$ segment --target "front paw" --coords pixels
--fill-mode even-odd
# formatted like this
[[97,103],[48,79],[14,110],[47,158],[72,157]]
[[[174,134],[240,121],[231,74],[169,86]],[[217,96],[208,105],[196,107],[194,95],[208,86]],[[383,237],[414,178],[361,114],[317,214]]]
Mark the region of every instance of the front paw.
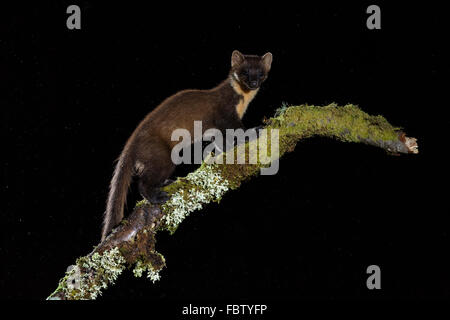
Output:
[[156,190],[150,194],[148,201],[151,202],[153,204],[162,204],[168,201],[170,198],[167,192],[160,190]]

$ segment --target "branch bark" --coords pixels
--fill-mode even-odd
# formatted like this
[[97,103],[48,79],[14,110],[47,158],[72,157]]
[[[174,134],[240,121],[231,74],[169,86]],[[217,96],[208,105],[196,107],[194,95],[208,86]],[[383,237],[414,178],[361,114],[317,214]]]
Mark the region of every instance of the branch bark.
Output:
[[[265,162],[257,158],[242,164],[222,164],[217,160],[233,156],[236,148],[226,152],[214,158],[215,162],[211,163],[212,157],[205,160],[199,169],[163,188],[170,195],[170,199],[163,205],[153,205],[144,200],[138,202],[129,217],[89,254],[76,260],[76,264],[69,267],[57,288],[48,298],[60,300],[95,299],[102,291],[112,284],[126,268],[133,268],[134,275],[139,277],[146,273],[148,278],[153,281],[159,280],[159,273],[165,266],[164,257],[155,250],[157,231],[168,230],[173,233],[181,222],[192,212],[201,209],[206,203],[219,201],[226,192],[236,189],[246,180],[258,174],[261,168],[267,167],[287,152],[293,151],[298,141],[314,136],[323,136],[346,142],[364,143],[384,149],[390,153],[418,153],[418,146],[415,138],[409,138],[398,128],[391,126],[382,116],[370,116],[352,104],[340,107],[333,104],[325,107],[308,106],[280,107],[273,118],[264,121],[264,129],[276,129],[279,137],[278,152],[271,152]],[[272,148],[272,140],[261,136],[256,140],[245,143],[245,154],[251,159],[255,148]]]

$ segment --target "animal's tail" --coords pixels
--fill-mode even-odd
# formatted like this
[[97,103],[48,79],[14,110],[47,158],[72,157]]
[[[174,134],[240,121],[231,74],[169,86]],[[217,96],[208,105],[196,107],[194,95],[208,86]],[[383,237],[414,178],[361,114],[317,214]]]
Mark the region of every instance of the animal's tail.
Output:
[[124,206],[125,206],[128,190],[132,179],[134,163],[131,155],[125,149],[118,159],[110,185],[110,189],[107,202],[106,210],[104,216],[102,235],[102,242],[113,228],[120,223],[123,218]]

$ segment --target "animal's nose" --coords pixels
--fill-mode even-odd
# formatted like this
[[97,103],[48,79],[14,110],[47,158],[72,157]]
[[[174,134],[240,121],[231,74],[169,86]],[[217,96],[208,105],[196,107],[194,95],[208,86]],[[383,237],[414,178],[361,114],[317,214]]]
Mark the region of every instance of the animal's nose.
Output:
[[250,83],[252,87],[256,87],[258,83],[257,81],[251,81]]

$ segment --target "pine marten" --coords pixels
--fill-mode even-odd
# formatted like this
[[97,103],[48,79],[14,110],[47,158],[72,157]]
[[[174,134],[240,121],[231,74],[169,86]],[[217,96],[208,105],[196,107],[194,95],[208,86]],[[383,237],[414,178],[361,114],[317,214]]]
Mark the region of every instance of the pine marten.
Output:
[[227,79],[211,90],[187,90],[181,91],[163,101],[160,105],[146,116],[131,135],[117,161],[110,187],[103,224],[102,241],[122,219],[128,190],[133,176],[138,177],[138,186],[140,194],[151,203],[162,203],[167,200],[167,195],[159,189],[175,170],[175,165],[171,159],[171,149],[178,143],[171,140],[171,134],[173,130],[180,128],[188,129],[193,134],[194,126],[194,121],[202,121],[202,129],[216,128],[223,132],[227,129],[235,129],[244,128],[241,120],[249,104],[256,94],[262,83],[267,79],[272,61],[272,54],[267,52],[264,56],[251,55],[244,55],[236,50],[232,52],[231,63],[231,68]]

